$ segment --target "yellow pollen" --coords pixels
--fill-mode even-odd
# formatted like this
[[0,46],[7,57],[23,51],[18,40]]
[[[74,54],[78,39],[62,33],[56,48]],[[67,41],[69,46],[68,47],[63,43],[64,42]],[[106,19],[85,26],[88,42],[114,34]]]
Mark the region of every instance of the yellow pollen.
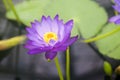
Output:
[[53,32],[48,32],[46,33],[45,33],[43,38],[45,42],[49,43],[49,42],[51,39],[56,41],[58,39],[57,35]]

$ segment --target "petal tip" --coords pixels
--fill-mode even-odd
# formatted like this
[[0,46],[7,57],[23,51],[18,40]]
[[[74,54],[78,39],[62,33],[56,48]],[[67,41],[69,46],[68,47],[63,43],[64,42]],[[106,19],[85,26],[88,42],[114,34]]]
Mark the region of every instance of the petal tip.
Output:
[[44,20],[47,18],[43,15],[41,19]]
[[72,19],[67,22],[64,24],[67,25],[72,26],[73,24],[73,20]]
[[57,53],[58,52],[47,52],[46,51],[45,56],[48,61],[52,60],[56,57]]
[[55,15],[54,20],[59,20],[59,15],[57,13],[56,16]]
[[118,15],[119,16],[114,16],[108,20],[109,22],[117,24],[120,24],[120,16]]

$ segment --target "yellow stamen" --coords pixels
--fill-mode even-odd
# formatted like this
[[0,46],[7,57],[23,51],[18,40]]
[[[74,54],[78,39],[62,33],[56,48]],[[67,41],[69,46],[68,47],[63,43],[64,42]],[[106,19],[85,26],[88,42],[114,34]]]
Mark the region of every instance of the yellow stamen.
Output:
[[49,42],[51,39],[56,41],[58,39],[57,35],[53,32],[48,32],[46,33],[45,33],[43,38],[46,43],[50,43]]

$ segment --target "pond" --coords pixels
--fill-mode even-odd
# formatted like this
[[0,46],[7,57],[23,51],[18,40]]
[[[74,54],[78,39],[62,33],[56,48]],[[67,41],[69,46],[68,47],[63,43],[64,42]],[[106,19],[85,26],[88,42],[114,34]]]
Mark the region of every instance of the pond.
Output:
[[120,0],[62,0],[50,0],[52,1],[46,0],[1,0],[0,3],[0,40],[1,38],[0,45],[0,79],[3,80],[120,80],[120,39],[119,35],[120,33],[120,14],[119,16],[120,8]]

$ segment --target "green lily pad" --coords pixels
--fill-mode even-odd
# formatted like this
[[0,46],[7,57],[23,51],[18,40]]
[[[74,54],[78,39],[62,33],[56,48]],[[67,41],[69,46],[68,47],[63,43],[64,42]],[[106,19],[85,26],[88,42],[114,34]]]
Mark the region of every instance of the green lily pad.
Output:
[[[83,37],[85,38],[89,38],[97,34],[101,28],[103,24],[105,24],[107,20],[107,15],[104,9],[97,4],[96,2],[89,0],[53,0],[49,6],[48,8],[47,6],[48,10],[47,8],[45,12],[47,15],[51,15],[53,16],[57,14],[59,14],[61,18],[65,20],[66,21],[70,19],[74,19],[75,27],[73,27],[77,29],[75,30],[80,30],[82,34]],[[77,26],[75,25],[78,24]],[[76,33],[78,33],[77,31]]]
[[[102,26],[107,20],[107,16],[105,10],[96,3],[94,1],[88,0],[51,0],[53,1],[47,0],[34,0],[36,1],[30,0],[31,1],[26,1],[15,6],[16,9],[22,23],[28,26],[30,25],[30,22],[34,21],[34,19],[40,20],[41,16],[47,14],[45,15],[56,16],[54,15],[59,14],[61,19],[64,19],[64,21],[68,21],[70,19],[74,19],[75,26],[72,31],[72,33],[73,37],[74,35],[78,34],[78,30],[81,31],[82,34],[84,38],[89,38],[97,34],[99,30],[100,30]],[[16,19],[12,11],[8,11],[6,15],[8,19],[16,20]]]
[[[120,59],[120,31],[116,33],[107,37],[102,39],[95,42],[99,50],[102,54],[110,57],[116,59]],[[120,26],[110,23],[112,24],[109,24],[103,28],[103,31],[98,35],[103,34],[109,32],[118,27]]]
[[[36,18],[36,20],[40,20],[42,15],[43,15],[43,11],[44,9],[43,8],[47,5],[48,5],[50,1],[48,0],[30,0],[28,1],[23,1],[23,2],[16,5],[15,6],[16,11],[22,23],[28,26],[30,25],[30,22],[34,21]],[[12,20],[16,20],[16,18],[12,11],[11,10],[7,12],[6,15],[7,18]]]

